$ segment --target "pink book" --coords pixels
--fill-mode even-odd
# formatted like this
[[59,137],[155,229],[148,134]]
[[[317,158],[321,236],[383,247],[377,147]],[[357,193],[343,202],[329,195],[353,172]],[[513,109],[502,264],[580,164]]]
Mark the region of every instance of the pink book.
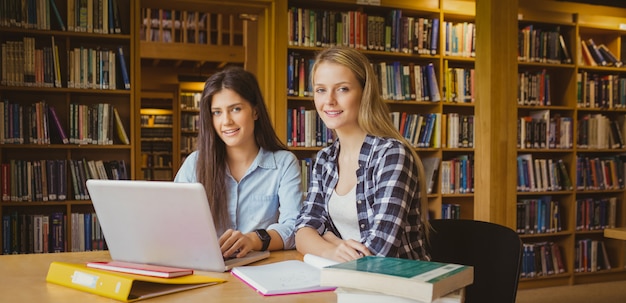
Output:
[[53,121],[57,129],[58,134],[61,139],[63,144],[68,144],[69,140],[67,135],[53,106],[49,106],[49,111]]
[[156,277],[167,278],[179,277],[193,274],[194,271],[191,269],[162,266],[119,261],[111,261],[107,262],[87,262],[88,267],[112,271]]

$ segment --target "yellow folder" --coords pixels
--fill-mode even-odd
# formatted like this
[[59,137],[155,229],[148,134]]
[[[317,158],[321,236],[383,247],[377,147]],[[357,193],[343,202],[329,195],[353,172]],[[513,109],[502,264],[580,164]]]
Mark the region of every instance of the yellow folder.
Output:
[[130,302],[200,287],[212,285],[225,282],[224,279],[215,278],[198,275],[191,275],[174,278],[161,278],[122,273],[90,268],[84,264],[60,262],[51,262],[46,279],[47,282],[69,287],[125,302]]

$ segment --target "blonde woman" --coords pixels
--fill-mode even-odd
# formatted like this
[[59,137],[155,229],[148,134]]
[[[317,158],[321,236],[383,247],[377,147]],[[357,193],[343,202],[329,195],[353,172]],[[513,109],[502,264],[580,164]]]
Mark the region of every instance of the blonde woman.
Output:
[[422,163],[415,151],[393,126],[387,106],[381,98],[377,80],[369,61],[363,54],[352,48],[336,47],[323,50],[317,55],[311,74],[316,110],[327,127],[335,132],[337,140],[330,146],[325,148],[318,153],[306,199],[296,223],[296,246],[298,251],[304,254],[309,253],[338,261],[348,261],[367,255],[373,255],[426,260],[430,258],[424,247],[427,223],[424,219],[427,211],[426,190]]

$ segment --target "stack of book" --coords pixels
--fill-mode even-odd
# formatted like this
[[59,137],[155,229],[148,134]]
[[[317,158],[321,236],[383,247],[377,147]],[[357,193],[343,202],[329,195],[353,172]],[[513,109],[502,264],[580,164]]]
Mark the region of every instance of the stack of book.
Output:
[[418,302],[429,303],[464,302],[465,287],[473,283],[474,271],[472,266],[386,257],[367,256],[356,260],[324,267],[321,271],[320,280],[320,286],[336,286],[337,303],[356,302],[362,303],[371,302],[392,302],[413,303]]

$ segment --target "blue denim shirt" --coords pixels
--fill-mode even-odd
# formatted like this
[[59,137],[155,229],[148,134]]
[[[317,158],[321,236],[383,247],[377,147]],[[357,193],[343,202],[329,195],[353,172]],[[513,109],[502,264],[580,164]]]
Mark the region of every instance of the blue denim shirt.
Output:
[[[284,249],[293,249],[295,245],[295,221],[301,208],[302,194],[300,166],[294,154],[288,151],[269,152],[261,148],[256,158],[238,184],[227,169],[226,182],[229,214],[232,224],[230,228],[246,233],[259,229],[275,230],[283,239]],[[197,152],[193,152],[183,163],[175,178],[174,182],[197,182],[196,174]],[[217,230],[218,238],[225,230]]]
[[[359,158],[359,167],[357,171],[356,199],[357,213],[361,237],[360,241],[375,255],[382,256],[426,260],[430,258],[424,247],[424,233],[420,215],[420,198],[417,166],[409,148],[397,140],[367,135],[361,148]],[[296,223],[296,228],[309,227],[315,229],[321,235],[328,231],[341,237],[333,223],[328,210],[328,201],[339,179],[338,168],[338,159],[340,144],[339,139],[329,146],[319,152],[313,170],[309,189],[301,212]]]

